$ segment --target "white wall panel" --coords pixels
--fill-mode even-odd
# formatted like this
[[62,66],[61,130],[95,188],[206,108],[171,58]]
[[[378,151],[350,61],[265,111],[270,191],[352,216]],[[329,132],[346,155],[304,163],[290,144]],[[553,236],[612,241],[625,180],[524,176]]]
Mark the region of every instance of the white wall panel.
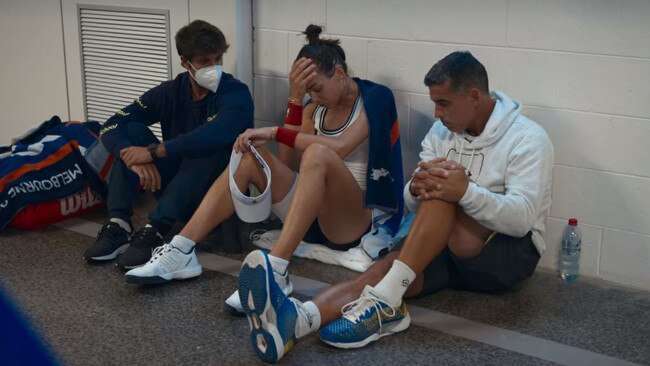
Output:
[[650,57],[650,23],[647,18],[650,11],[650,2],[642,0],[631,1],[621,0],[612,1],[608,0],[543,0],[539,1],[513,0],[508,3],[508,45],[518,47],[604,54]]
[[523,100],[528,104],[600,113],[617,114],[628,116],[650,117],[650,106],[645,101],[645,95],[650,92],[650,61],[560,53],[518,51],[507,51],[501,53],[490,66],[497,78],[506,78],[503,88]]
[[585,223],[650,235],[650,179],[604,172],[561,166],[556,166],[554,172],[551,217],[576,217]]
[[261,30],[254,31],[254,72],[256,75],[275,76],[288,76],[288,71],[287,50],[288,44],[286,32],[269,31]]
[[614,171],[638,175],[650,178],[650,144],[648,144],[648,136],[650,136],[650,120],[646,119],[638,119],[612,116],[612,128],[609,132],[611,139],[610,144],[605,145],[610,153],[612,164],[608,169]]
[[413,93],[424,93],[428,91],[423,82],[425,75],[435,62],[449,53],[460,48],[451,46],[435,46],[427,43],[371,40],[368,43],[368,78],[374,81],[385,84],[395,90]]
[[33,125],[48,119],[54,115],[58,115],[64,120],[69,120],[68,104],[63,45],[63,31],[61,23],[61,9],[59,0],[36,0],[14,1],[1,0],[0,5],[0,49],[2,49],[0,75],[0,109],[2,113],[2,120],[0,124],[0,145],[8,144],[11,138],[20,135]]
[[565,165],[650,177],[650,164],[643,164],[639,162],[650,160],[650,151],[647,146],[646,140],[650,133],[650,120],[621,117],[606,115],[536,107],[525,107],[525,115],[542,125],[548,133],[555,148],[555,163]]
[[470,0],[448,1],[439,0],[418,2],[382,0],[357,0],[353,1],[337,0],[328,0],[327,5],[327,18],[328,32],[336,34],[377,38],[455,42],[473,44],[505,45],[506,23],[506,0],[478,1]]
[[261,76],[255,76],[255,91],[254,95],[255,105],[255,119],[270,122],[281,122],[286,111],[287,101],[287,97],[289,93],[288,78],[281,78]]
[[546,130],[553,144],[555,152],[555,163],[577,167],[605,170],[613,168],[613,159],[614,149],[604,149],[603,146],[611,146],[611,117],[604,115],[545,108],[527,107],[523,110],[525,115],[539,124]]
[[302,31],[310,24],[315,24],[324,25],[326,21],[326,8],[327,0],[253,0],[254,27],[259,28],[270,28],[280,30],[285,30]]
[[636,234],[618,230],[604,229],[602,259],[600,269],[601,276],[606,279],[617,282],[628,284],[648,290],[650,290],[650,236]]

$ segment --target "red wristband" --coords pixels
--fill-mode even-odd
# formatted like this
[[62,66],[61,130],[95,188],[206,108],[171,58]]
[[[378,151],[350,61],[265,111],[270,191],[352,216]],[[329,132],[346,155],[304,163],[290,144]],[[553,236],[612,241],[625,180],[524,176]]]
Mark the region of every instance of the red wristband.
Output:
[[281,127],[277,129],[275,138],[277,142],[281,143],[289,147],[293,148],[295,145],[295,141],[299,132],[299,131],[287,128]]
[[287,111],[284,119],[284,123],[291,125],[298,126],[302,126],[302,117],[303,105],[297,105],[293,103],[289,102],[287,107]]

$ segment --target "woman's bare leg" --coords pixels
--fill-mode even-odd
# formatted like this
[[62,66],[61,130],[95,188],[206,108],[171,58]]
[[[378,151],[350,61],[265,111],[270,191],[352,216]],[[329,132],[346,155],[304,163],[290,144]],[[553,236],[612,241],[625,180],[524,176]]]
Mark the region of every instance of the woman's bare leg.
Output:
[[353,241],[361,236],[371,223],[371,210],[364,207],[364,195],[353,176],[336,153],[328,147],[318,144],[312,144],[303,154],[299,176],[295,192],[279,238],[270,253],[274,256],[289,260],[303,237],[317,216],[324,234],[334,243],[345,243]]
[[[213,184],[206,194],[193,216],[179,234],[195,242],[202,240],[214,228],[233,214],[234,208],[229,185],[229,165]],[[265,149],[258,146],[257,150],[267,163],[271,171],[272,179],[271,194],[273,203],[278,202],[284,198],[291,188],[295,178],[295,173],[285,165],[276,157]],[[266,177],[256,158],[250,153],[245,153],[234,176],[236,184],[243,193],[251,183],[262,191],[266,184]]]

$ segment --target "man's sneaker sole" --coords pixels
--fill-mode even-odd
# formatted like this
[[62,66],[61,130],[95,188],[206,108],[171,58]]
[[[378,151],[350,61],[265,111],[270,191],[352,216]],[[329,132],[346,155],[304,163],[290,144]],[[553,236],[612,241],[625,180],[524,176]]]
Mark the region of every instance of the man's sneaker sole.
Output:
[[144,277],[143,276],[129,275],[125,275],[125,282],[132,284],[161,284],[169,282],[173,280],[181,280],[194,278],[199,276],[202,272],[202,268],[201,265],[190,268],[188,268],[174,272],[165,274],[164,275]]
[[114,260],[118,255],[122,253],[128,248],[129,244],[128,242],[127,242],[116,249],[116,250],[109,254],[103,256],[85,257],[85,259],[89,262],[104,262]]
[[409,313],[406,316],[398,321],[391,321],[393,322],[382,323],[382,333],[377,332],[372,334],[368,337],[360,341],[356,342],[349,342],[341,343],[328,341],[322,338],[320,338],[323,342],[327,344],[338,348],[347,349],[361,348],[373,342],[377,341],[381,338],[385,336],[391,335],[406,330],[410,325],[411,319]]
[[[240,273],[239,280],[239,294],[243,309],[248,318],[251,331],[251,343],[258,356],[265,362],[274,363],[281,359],[284,354],[289,351],[295,342],[293,338],[285,345],[277,328],[270,320],[278,317],[272,305],[270,296],[268,263],[263,253],[256,250],[247,256]],[[261,319],[268,320],[263,322]]]

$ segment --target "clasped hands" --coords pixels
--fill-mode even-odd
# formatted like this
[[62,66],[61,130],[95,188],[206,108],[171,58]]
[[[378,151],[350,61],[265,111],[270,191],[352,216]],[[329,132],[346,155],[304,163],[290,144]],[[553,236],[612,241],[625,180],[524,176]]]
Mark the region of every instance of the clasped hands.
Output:
[[439,157],[427,162],[421,161],[418,165],[419,169],[413,173],[409,189],[412,195],[417,197],[421,200],[439,199],[451,203],[456,203],[462,198],[466,191],[469,184],[469,179],[463,166],[456,162],[443,157]]
[[154,192],[161,189],[161,177],[159,172],[155,165],[153,164],[151,155],[146,147],[134,146],[133,146],[120,150],[120,157],[127,167],[138,175],[142,188]]

